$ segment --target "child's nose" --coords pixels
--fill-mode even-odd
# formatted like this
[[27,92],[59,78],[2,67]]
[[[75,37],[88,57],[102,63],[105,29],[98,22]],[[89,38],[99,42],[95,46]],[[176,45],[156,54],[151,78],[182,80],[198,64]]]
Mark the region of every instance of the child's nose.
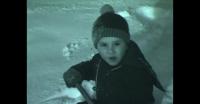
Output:
[[108,50],[108,54],[114,54],[115,53],[114,46],[110,45],[112,46],[109,46]]

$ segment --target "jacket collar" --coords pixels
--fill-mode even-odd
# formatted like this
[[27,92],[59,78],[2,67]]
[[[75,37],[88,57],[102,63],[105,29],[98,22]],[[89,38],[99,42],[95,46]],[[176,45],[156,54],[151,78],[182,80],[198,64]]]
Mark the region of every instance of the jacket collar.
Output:
[[141,60],[145,60],[145,59],[141,51],[138,46],[134,41],[130,41],[130,43],[128,45],[128,49],[123,59],[122,60],[121,64],[127,66],[135,66],[133,67],[138,66],[144,66],[142,65],[141,64]]

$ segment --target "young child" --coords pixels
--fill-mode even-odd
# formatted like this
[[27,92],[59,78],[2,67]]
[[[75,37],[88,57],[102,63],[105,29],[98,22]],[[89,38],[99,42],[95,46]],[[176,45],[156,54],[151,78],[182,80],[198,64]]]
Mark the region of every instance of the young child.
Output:
[[[162,87],[157,78],[156,75],[147,61],[144,57],[141,51],[138,46],[134,41],[130,40],[130,35],[128,25],[125,19],[119,15],[115,13],[112,7],[110,6],[111,9],[106,12],[103,8],[101,11],[102,14],[98,17],[93,26],[92,33],[92,38],[94,45],[98,52],[98,54],[94,55],[92,59],[88,61],[82,62],[76,65],[72,66],[69,70],[64,73],[63,77],[67,86],[70,87],[75,87],[77,83],[81,83],[84,80],[96,80],[96,95],[95,104],[154,104],[153,89],[153,85],[164,91],[163,87]],[[106,5],[107,8],[110,5]]]

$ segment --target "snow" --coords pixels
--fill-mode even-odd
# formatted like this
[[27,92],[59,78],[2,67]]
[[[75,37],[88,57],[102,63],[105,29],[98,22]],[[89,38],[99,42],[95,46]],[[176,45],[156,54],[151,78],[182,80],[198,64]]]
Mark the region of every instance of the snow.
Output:
[[130,16],[130,14],[126,11],[122,11],[118,12],[118,14],[125,18],[131,17]]
[[167,86],[167,90],[165,91],[167,91],[164,96],[161,104],[173,104],[173,79],[172,79],[170,84]]
[[[75,0],[72,1],[68,0],[28,0],[27,17],[27,104],[38,104],[42,101],[50,97],[54,97],[68,94],[72,96],[78,96],[79,93],[74,93],[72,89],[72,93],[68,92],[64,82],[62,76],[64,72],[68,70],[69,67],[82,61],[90,59],[96,52],[93,46],[91,38],[91,33],[92,25],[95,20],[99,15],[99,9],[104,3],[108,3],[112,5],[117,12],[121,15],[125,17],[129,24],[131,34],[131,38],[137,42],[144,54],[146,58],[147,58],[158,75],[158,77],[161,81],[165,87],[169,84],[172,77],[173,73],[172,32],[172,26],[166,22],[163,24],[158,24],[162,19],[156,22],[153,22],[154,24],[150,26],[146,26],[142,21],[139,21],[136,15],[135,10],[143,6],[147,6],[155,4],[156,0],[146,1],[148,0],[135,0],[134,2],[130,0],[125,0],[125,3],[121,0],[114,2],[111,0],[83,0],[85,1]],[[60,99],[51,100],[47,102],[43,102],[43,104],[63,104],[67,102],[67,99],[61,97]],[[155,89],[154,94],[156,98],[157,104],[162,100],[163,93]],[[127,7],[132,7],[134,12],[131,14]],[[168,15],[169,11],[164,15]],[[171,26],[170,29],[167,25]],[[120,3],[122,5],[117,5]]]
[[136,11],[138,14],[151,20],[155,19],[155,17],[154,12],[155,12],[154,8],[153,8],[149,6],[145,6],[138,8]]
[[[48,102],[52,100],[56,100],[67,99],[65,103],[64,101],[63,103],[70,104],[77,104],[78,102],[82,102],[86,101],[77,88],[71,87],[73,88],[64,87],[66,88],[62,89],[59,93],[58,91],[57,94],[53,94],[55,95],[49,97],[41,102],[42,103]],[[82,85],[86,92],[89,94],[90,98],[94,99],[96,98],[96,94],[94,90],[93,91],[93,87],[95,87],[95,81],[92,80],[88,81],[84,80],[81,85]]]

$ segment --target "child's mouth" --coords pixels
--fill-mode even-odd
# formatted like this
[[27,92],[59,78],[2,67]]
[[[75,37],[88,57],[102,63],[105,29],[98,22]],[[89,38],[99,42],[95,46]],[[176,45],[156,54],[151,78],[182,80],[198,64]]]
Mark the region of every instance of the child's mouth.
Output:
[[118,58],[114,56],[111,57],[109,57],[109,60],[114,61]]

